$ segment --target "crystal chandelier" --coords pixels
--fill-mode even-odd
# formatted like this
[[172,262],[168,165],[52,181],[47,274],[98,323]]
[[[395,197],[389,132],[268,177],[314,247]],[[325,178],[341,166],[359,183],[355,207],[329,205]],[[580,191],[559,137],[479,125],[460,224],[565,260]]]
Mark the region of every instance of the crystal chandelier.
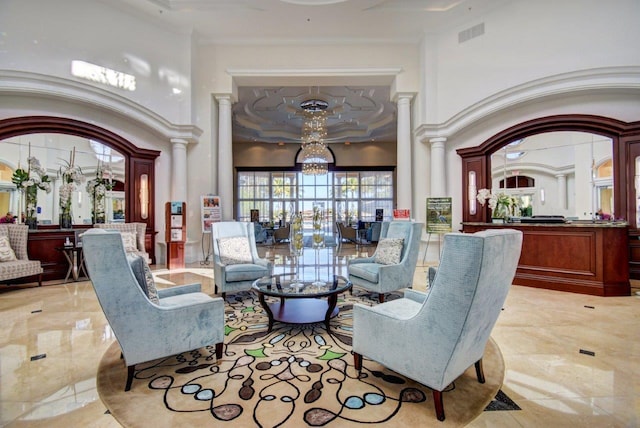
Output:
[[302,142],[301,151],[299,158],[302,164],[302,172],[306,175],[322,175],[328,173],[328,164],[333,157],[324,142],[327,135],[326,124],[326,111],[327,103],[320,100],[309,100],[302,103],[301,107],[305,110],[304,114],[305,118],[302,129]]

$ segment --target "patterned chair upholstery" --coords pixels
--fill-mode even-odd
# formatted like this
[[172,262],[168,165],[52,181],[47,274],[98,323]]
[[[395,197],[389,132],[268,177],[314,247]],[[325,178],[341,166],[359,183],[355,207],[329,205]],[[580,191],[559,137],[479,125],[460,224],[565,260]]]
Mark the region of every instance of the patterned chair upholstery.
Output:
[[127,233],[134,233],[136,236],[136,246],[137,250],[131,252],[144,257],[147,263],[151,264],[151,260],[145,246],[146,224],[139,222],[133,222],[131,223],[112,223],[94,224],[94,227],[104,229],[116,230]]
[[[347,270],[352,284],[377,293],[381,304],[384,300],[384,294],[404,288],[411,288],[417,261],[423,224],[406,221],[397,221],[393,222],[383,222],[380,235],[380,240],[373,256],[353,259],[348,262]],[[403,240],[399,261],[395,263],[389,263],[382,260],[382,254],[386,239],[399,239]]]
[[0,236],[7,236],[11,247],[16,256],[16,260],[0,262],[0,281],[4,281],[32,276],[37,276],[38,284],[41,287],[43,269],[42,269],[40,261],[34,260],[29,260],[27,252],[28,232],[28,226],[19,224],[0,224]]
[[224,334],[224,301],[220,298],[214,298],[202,292],[200,284],[191,284],[161,289],[156,289],[150,269],[141,256],[124,253],[124,243],[118,231],[95,228],[83,233],[83,248],[86,266],[100,305],[120,346],[127,371],[125,391],[130,389],[137,364],[186,352],[214,344],[218,364],[222,357]]
[[414,380],[432,389],[437,418],[441,421],[445,419],[442,392],[471,366],[475,365],[478,382],[484,383],[482,359],[487,341],[498,318],[516,272],[522,245],[522,232],[510,229],[484,231],[473,234],[452,233],[445,235],[441,261],[428,293],[406,290],[403,298],[374,306],[353,305],[353,347],[355,367],[358,371],[362,370],[362,356],[367,357],[402,375]]

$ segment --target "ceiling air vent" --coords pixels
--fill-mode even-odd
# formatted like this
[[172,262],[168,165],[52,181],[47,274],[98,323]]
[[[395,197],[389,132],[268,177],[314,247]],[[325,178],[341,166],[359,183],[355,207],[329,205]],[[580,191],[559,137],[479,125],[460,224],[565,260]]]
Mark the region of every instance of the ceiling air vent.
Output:
[[485,31],[484,24],[485,23],[481,23],[470,28],[462,31],[458,35],[459,43],[462,43],[476,37],[483,35]]

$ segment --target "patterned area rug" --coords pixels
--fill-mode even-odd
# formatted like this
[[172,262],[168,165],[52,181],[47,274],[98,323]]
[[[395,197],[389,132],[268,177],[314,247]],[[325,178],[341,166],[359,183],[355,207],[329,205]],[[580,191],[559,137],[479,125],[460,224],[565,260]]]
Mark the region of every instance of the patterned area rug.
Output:
[[355,292],[354,297],[346,293],[339,302],[340,313],[332,321],[330,335],[322,324],[289,325],[276,322],[271,333],[267,333],[267,319],[257,298],[249,292],[227,297],[225,350],[222,362],[217,366],[213,346],[138,365],[131,391],[124,392],[126,372],[117,343],[110,346],[100,363],[97,382],[100,397],[114,417],[125,427],[221,426],[238,427],[291,427],[314,426],[353,427],[362,425],[398,427],[411,426],[464,426],[479,415],[496,394],[503,381],[504,364],[498,348],[493,341],[489,342],[483,361],[486,379],[486,384],[478,384],[473,366],[444,392],[445,422],[437,422],[431,390],[365,358],[360,379],[354,368],[351,350],[352,309],[353,303],[376,304],[372,296]]

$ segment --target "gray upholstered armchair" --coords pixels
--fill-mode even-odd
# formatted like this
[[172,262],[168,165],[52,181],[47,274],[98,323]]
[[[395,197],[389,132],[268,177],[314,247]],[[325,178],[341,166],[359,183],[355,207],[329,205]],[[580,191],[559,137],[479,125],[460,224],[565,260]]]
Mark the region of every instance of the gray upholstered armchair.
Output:
[[83,247],[85,263],[101,307],[119,343],[128,372],[125,390],[130,390],[136,364],[200,348],[209,345],[215,345],[217,360],[222,358],[224,331],[224,301],[220,298],[213,298],[200,291],[200,283],[156,290],[151,272],[142,256],[133,254],[125,254],[123,241],[119,231],[95,228],[83,233]]
[[253,282],[261,277],[271,275],[273,268],[272,263],[266,259],[260,258],[257,252],[253,223],[243,222],[228,221],[212,223],[212,243],[214,259],[214,270],[215,292],[221,294],[224,299],[228,291],[232,293],[243,290],[249,290]]
[[522,232],[510,229],[478,232],[474,234],[445,234],[441,263],[428,294],[407,289],[404,298],[371,307],[358,304],[354,306],[353,335],[353,347],[356,370],[362,370],[362,356],[379,362],[390,369],[423,384],[432,389],[437,416],[440,421],[445,419],[442,391],[471,366],[475,364],[478,381],[484,383],[482,359],[487,341],[496,322],[513,280],[521,251]]
[[[412,286],[418,255],[423,224],[406,221],[398,221],[396,222],[384,222],[381,227],[380,238],[376,251],[373,256],[364,258],[357,258],[349,261],[347,268],[350,280],[354,286],[359,286],[379,294],[379,302],[383,302],[385,293]],[[386,256],[399,249],[398,258],[394,259]],[[403,239],[399,248],[395,245],[399,239]]]

